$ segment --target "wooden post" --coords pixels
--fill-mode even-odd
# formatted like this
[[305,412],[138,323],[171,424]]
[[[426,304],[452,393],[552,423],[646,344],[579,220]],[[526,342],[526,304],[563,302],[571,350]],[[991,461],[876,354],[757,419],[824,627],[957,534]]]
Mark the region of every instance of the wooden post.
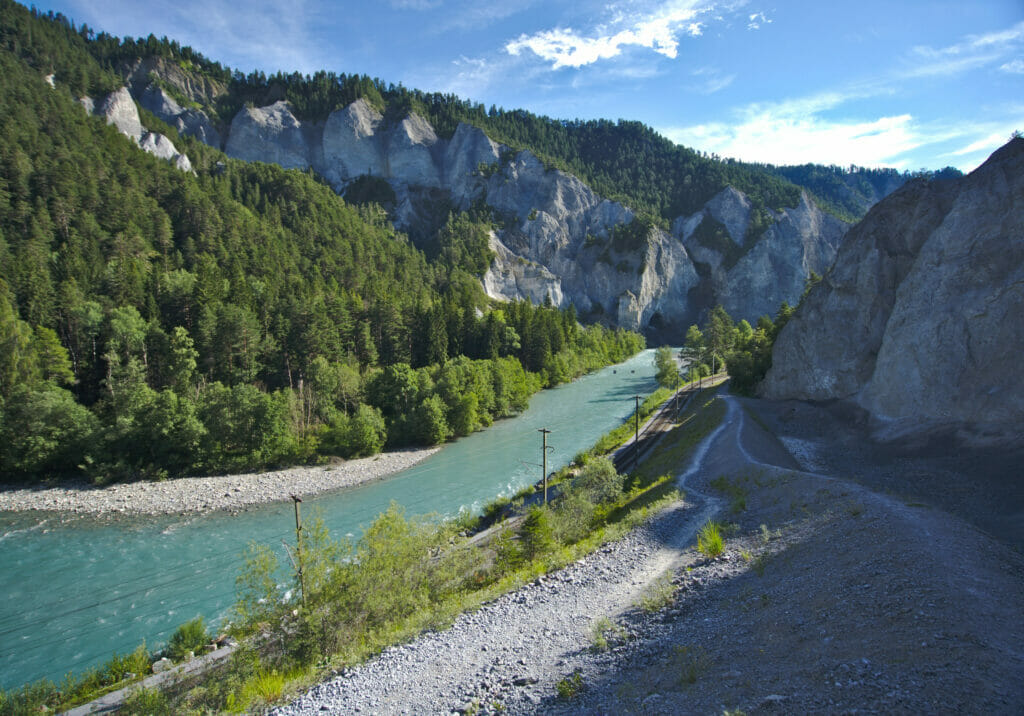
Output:
[[297,550],[297,570],[300,588],[300,596],[304,608],[305,606],[305,595],[303,565],[302,532],[300,510],[300,505],[302,501],[297,495],[291,495],[294,502],[296,528]]
[[546,437],[551,431],[543,427],[542,429],[537,430],[542,433],[542,464],[544,492],[543,500],[545,505],[547,505],[548,499],[548,473],[546,465],[546,458],[547,452]]
[[639,450],[639,445],[638,441],[639,433],[639,419],[640,397],[639,395],[635,395],[635,428],[634,451],[634,470],[635,472],[638,466]]

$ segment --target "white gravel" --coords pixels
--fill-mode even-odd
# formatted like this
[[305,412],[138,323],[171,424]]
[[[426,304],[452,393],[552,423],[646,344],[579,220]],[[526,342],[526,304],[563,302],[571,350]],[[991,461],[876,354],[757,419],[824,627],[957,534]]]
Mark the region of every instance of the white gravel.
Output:
[[222,510],[235,511],[257,504],[286,500],[292,495],[306,496],[356,485],[383,478],[407,468],[437,452],[440,448],[388,452],[366,458],[351,460],[332,466],[297,467],[270,472],[172,479],[166,481],[122,483],[100,487],[85,482],[52,486],[34,486],[0,485],[0,511],[20,511],[39,510],[92,515],[111,514],[173,514]]

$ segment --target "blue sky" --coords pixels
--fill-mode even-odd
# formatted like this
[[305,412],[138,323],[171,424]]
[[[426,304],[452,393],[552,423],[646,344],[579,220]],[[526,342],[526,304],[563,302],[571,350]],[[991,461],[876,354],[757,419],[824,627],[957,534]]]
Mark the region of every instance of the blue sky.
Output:
[[504,0],[495,3],[460,0],[373,0],[369,2],[234,0],[62,0],[38,6],[120,36],[166,35],[238,70],[313,72],[322,69],[365,74],[429,91],[451,92],[474,101],[561,118],[622,118],[642,121],[676,142],[722,156],[781,164],[810,162],[919,169],[952,165],[970,171],[1024,125],[1024,0],[864,0],[858,1],[718,0]]

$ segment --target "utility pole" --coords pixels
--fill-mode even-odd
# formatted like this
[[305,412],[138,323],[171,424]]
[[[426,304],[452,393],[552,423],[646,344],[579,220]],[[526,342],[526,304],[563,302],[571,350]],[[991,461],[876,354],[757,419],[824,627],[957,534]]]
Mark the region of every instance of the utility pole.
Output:
[[639,419],[640,399],[640,395],[635,395],[635,411],[634,416],[635,428],[634,451],[634,470],[635,472],[638,466],[639,450],[639,445],[638,441],[639,433]]
[[548,499],[547,495],[548,489],[548,478],[547,463],[546,459],[548,448],[546,441],[547,436],[551,431],[545,428],[542,428],[537,431],[542,433],[542,464],[544,493],[544,504],[547,505]]
[[300,505],[302,501],[297,495],[291,495],[294,502],[296,529],[297,549],[297,563],[296,567],[300,586],[300,594],[303,607],[305,607],[305,594],[303,568],[302,533],[300,510]]

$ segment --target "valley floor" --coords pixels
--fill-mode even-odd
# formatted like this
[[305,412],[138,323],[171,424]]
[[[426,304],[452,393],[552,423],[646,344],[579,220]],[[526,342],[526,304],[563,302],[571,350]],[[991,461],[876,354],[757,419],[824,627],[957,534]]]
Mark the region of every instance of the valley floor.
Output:
[[[452,711],[526,713],[717,713],[738,708],[746,713],[864,712],[1015,713],[1024,699],[1024,559],[1005,530],[979,530],[985,498],[951,514],[940,501],[924,501],[906,489],[888,488],[885,461],[862,458],[872,448],[847,435],[839,458],[823,461],[819,429],[828,423],[810,405],[788,414],[793,406],[727,398],[727,416],[679,478],[688,496],[630,535],[579,562],[459,618],[452,628],[395,648],[320,685],[278,713],[446,713]],[[724,555],[710,560],[694,549],[697,530],[711,515],[729,526]],[[673,600],[659,611],[645,612],[637,604],[663,593],[667,578],[677,587]],[[816,472],[808,472],[766,427],[775,430],[802,455],[818,455]],[[929,462],[904,457],[903,468],[913,464],[924,474]],[[593,635],[600,621],[607,646]],[[842,478],[822,474],[821,467],[833,467]]]
[[40,485],[28,487],[0,484],[0,511],[18,511],[39,510],[93,515],[120,514],[172,514],[221,510],[237,511],[256,504],[288,500],[291,495],[306,496],[357,485],[384,478],[409,467],[437,452],[440,447],[386,452],[371,457],[344,461],[336,465],[295,467],[271,472],[185,478],[153,482],[120,483],[102,487],[85,482],[55,486]]

